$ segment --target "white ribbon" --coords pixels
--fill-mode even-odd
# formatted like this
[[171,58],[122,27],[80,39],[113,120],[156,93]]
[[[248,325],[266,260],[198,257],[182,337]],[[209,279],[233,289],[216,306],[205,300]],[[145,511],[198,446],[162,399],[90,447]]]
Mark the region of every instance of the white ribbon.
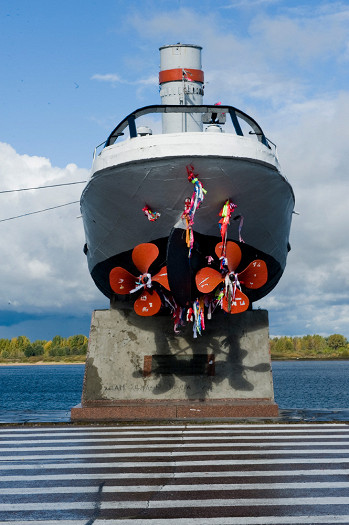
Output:
[[151,288],[152,284],[151,283],[151,276],[149,273],[145,273],[139,277],[139,281],[143,280],[142,279],[142,278],[147,277],[147,281],[146,283],[136,282],[136,287],[129,292],[129,293],[133,293],[145,287]]

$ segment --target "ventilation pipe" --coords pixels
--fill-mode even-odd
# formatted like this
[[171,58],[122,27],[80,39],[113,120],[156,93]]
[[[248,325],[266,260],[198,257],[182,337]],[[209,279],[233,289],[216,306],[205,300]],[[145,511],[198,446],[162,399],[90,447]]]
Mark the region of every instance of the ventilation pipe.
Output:
[[[163,105],[199,105],[203,104],[204,79],[201,62],[201,46],[179,43],[174,45],[168,45],[160,47],[160,71],[159,76],[160,94]],[[169,113],[163,115],[163,133],[196,132],[202,131],[203,127],[201,118],[201,114],[181,113]]]

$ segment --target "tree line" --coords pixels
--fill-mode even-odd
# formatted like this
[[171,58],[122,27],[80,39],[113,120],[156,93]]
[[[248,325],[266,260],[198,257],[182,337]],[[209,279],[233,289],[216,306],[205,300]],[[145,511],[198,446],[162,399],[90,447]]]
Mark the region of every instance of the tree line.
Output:
[[[32,342],[25,336],[20,336],[10,339],[0,339],[0,361],[4,362],[9,361],[56,361],[60,360],[69,361],[82,361],[87,353],[88,339],[86,336],[79,334],[67,338],[57,335],[50,341],[42,340],[36,340]],[[314,358],[321,359],[331,358],[344,359],[349,358],[349,343],[345,336],[338,334],[333,334],[327,337],[317,335],[308,335],[301,337],[275,337],[270,339],[270,348],[272,359],[278,359]]]
[[67,338],[57,335],[50,341],[42,340],[36,340],[32,342],[25,336],[20,336],[10,339],[0,339],[0,357],[3,361],[7,360],[24,361],[31,358],[40,358],[40,360],[54,360],[58,358],[64,358],[69,357],[74,360],[73,356],[85,356],[87,351],[88,339],[86,336],[79,334]]
[[331,358],[344,359],[349,358],[349,346],[347,338],[340,334],[333,334],[327,337],[317,335],[308,335],[301,337],[275,337],[270,340],[270,347],[272,358],[276,359],[315,358]]

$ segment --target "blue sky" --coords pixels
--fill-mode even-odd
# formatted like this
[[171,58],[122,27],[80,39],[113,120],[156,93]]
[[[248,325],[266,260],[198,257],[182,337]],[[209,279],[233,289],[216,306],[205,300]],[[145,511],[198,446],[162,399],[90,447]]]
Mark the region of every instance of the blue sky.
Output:
[[[236,106],[256,118],[272,141],[276,143],[283,172],[294,187],[298,215],[294,217],[291,235],[292,249],[285,274],[273,293],[255,305],[269,309],[271,335],[329,334],[339,332],[349,337],[349,253],[347,227],[349,221],[348,200],[348,126],[349,108],[348,75],[349,53],[349,1],[218,0],[184,1],[62,0],[58,2],[13,0],[0,3],[0,91],[0,191],[25,187],[87,180],[94,147],[101,142],[124,116],[137,107],[160,102],[157,84],[160,45],[182,42],[201,45],[205,80],[205,102],[212,103],[219,101]],[[0,337],[12,337],[23,334],[33,339],[88,332],[92,309],[108,307],[108,302],[95,288],[90,278],[82,250],[84,238],[79,206],[75,204],[54,211],[0,223]],[[78,200],[84,185],[0,195],[0,219]]]

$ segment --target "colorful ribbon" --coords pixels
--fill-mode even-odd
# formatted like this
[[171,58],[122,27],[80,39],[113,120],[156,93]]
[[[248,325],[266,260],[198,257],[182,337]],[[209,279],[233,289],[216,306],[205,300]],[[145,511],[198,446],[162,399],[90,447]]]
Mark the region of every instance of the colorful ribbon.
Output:
[[146,205],[142,210],[147,217],[149,221],[153,222],[157,220],[160,216],[161,214],[158,212],[154,212]]
[[[232,214],[237,206],[229,199],[224,203],[224,204],[220,212],[219,211],[219,216],[222,217],[219,221],[219,225],[221,234],[222,242],[222,250],[221,257],[225,259],[226,253],[227,233],[228,227],[230,223],[230,218]],[[221,269],[224,262],[225,261],[221,261]]]
[[188,181],[194,183],[194,191],[190,200],[186,198],[184,211],[181,216],[186,222],[186,243],[189,249],[189,253],[188,257],[191,258],[191,253],[193,246],[194,240],[194,236],[192,228],[194,221],[195,214],[197,210],[203,201],[207,191],[203,188],[202,184],[198,178],[194,173],[194,167],[190,165],[186,167],[188,175]]

